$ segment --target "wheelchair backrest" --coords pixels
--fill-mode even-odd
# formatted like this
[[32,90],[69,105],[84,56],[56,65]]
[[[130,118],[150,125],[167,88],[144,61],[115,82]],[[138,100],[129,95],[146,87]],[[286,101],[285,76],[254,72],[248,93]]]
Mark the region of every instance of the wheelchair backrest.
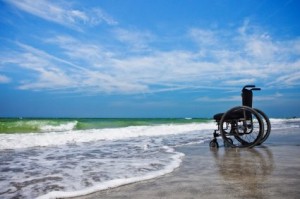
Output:
[[242,105],[245,106],[252,107],[253,95],[253,94],[252,90],[244,89],[242,91]]
[[261,90],[260,88],[256,88],[255,85],[247,85],[243,87],[242,92],[242,104],[243,106],[247,106],[252,108],[253,96],[253,92],[251,91],[256,90]]

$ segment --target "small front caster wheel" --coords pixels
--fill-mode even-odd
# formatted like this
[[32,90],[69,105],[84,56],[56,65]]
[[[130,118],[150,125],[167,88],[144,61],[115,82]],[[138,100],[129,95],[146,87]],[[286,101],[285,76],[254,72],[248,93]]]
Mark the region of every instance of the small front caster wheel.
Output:
[[210,148],[219,148],[219,145],[216,139],[212,139],[214,140],[211,140],[209,144]]

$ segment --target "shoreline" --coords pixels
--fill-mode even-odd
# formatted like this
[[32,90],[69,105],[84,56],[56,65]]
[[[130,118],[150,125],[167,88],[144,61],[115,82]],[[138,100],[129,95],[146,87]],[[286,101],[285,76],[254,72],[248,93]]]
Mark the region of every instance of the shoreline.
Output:
[[300,194],[300,156],[299,152],[300,146],[300,133],[299,128],[294,128],[296,132],[291,135],[274,131],[264,145],[250,149],[227,149],[222,147],[217,150],[210,150],[207,143],[176,147],[176,151],[186,154],[185,155],[179,168],[170,173],[157,178],[133,183],[117,187],[96,192],[88,195],[76,197],[72,197],[72,199],[86,199],[107,198],[111,199],[122,198],[223,198],[298,198]]

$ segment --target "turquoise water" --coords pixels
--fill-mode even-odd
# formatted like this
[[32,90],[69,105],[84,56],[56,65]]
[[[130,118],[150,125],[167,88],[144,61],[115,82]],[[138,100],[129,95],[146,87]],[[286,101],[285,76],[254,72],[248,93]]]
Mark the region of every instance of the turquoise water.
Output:
[[39,133],[53,131],[79,130],[95,129],[112,128],[116,128],[132,126],[144,126],[164,124],[178,124],[199,123],[212,121],[208,119],[196,118],[21,118],[0,118],[0,134],[21,133]]

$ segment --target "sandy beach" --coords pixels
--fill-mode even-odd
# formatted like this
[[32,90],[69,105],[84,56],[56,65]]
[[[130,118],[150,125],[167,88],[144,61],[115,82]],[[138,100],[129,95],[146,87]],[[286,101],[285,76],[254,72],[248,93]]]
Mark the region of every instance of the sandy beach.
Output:
[[191,145],[179,147],[176,150],[185,154],[181,166],[173,172],[162,177],[123,186],[94,193],[86,196],[76,197],[76,199],[85,199],[108,198],[112,199],[123,198],[192,198],[260,198],[300,198],[300,135],[299,128],[289,129],[295,132],[286,136],[284,131],[279,132],[273,131],[270,137],[263,146],[252,148],[254,149],[227,149],[222,147],[217,150],[210,150],[207,143],[195,145]]

